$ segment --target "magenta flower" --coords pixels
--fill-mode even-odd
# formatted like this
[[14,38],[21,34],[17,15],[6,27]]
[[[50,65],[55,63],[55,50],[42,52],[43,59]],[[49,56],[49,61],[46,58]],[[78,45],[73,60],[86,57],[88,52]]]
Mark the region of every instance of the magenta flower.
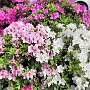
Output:
[[84,24],[88,27],[90,26],[90,19],[88,19],[89,17],[87,14],[85,15],[83,15],[82,18]]
[[22,22],[26,23],[26,20],[23,18],[18,18],[18,21],[22,21]]
[[27,6],[23,4],[16,4],[16,8],[17,10],[21,9],[22,11],[23,12],[29,9],[28,7],[27,9]]
[[50,19],[54,19],[54,20],[58,18],[59,18],[59,14],[60,13],[56,12],[52,14],[51,15]]
[[16,15],[16,8],[9,8],[8,10],[8,14],[11,15]]
[[24,2],[24,0],[12,0],[13,3],[17,2],[20,3],[20,2]]
[[23,90],[33,90],[33,84],[29,84],[28,86],[24,86],[20,89]]
[[56,4],[56,10],[61,13],[64,13],[64,8],[61,8],[60,5]]
[[8,8],[8,13],[6,15],[6,23],[9,24],[15,21],[16,21],[16,9],[14,8],[10,8],[9,10]]
[[6,16],[5,12],[2,10],[0,10],[0,20],[5,20]]
[[27,90],[27,87],[24,86],[20,89],[23,90]]
[[29,17],[30,22],[31,21],[33,20],[33,16],[31,14]]
[[48,9],[45,9],[44,12],[44,14],[47,14],[48,13]]
[[29,46],[28,47],[28,51],[29,53],[33,53],[34,55],[39,53],[40,52],[37,46],[35,45],[36,46],[31,45]]
[[37,20],[39,19],[39,15],[34,15],[34,19]]
[[79,4],[76,5],[76,10],[77,14],[81,13],[85,12],[83,13],[87,12],[87,11],[86,7]]
[[75,6],[75,1],[73,0],[69,0],[69,2],[71,6]]
[[33,6],[31,7],[32,13],[35,13],[37,10],[35,6]]
[[39,14],[39,19],[44,19],[44,15],[43,14]]

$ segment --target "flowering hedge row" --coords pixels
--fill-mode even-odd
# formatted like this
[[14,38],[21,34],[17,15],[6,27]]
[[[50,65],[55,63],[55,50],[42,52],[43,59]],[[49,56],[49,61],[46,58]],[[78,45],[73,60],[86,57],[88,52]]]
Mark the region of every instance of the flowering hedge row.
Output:
[[70,90],[68,89],[74,88],[72,90],[76,89],[81,90],[81,89],[85,90],[86,86],[87,88],[89,84],[90,74],[90,63],[89,59],[90,37],[90,33],[83,24],[80,24],[78,29],[76,25],[71,23],[67,25],[62,24],[58,23],[55,27],[61,31],[57,33],[56,33],[49,28],[48,26],[38,25],[35,28],[32,24],[28,23],[26,24],[20,21],[17,22],[14,22],[4,29],[4,32],[3,37],[0,37],[0,70],[1,68],[0,74],[1,84],[2,90],[4,89],[3,85],[5,82],[8,86],[9,90],[36,90],[40,89],[49,90],[52,88],[52,90],[56,89],[57,90],[61,90],[65,89]]
[[12,90],[84,90],[89,89],[90,85],[90,33],[89,29],[90,25],[90,11],[85,9],[87,8],[85,7],[77,4],[72,0],[55,0],[57,1],[49,0],[42,0],[36,1],[31,3],[30,0],[8,0],[0,2],[2,3],[0,11],[0,65],[0,90],[5,90],[3,89]]
[[6,27],[11,23],[17,21],[22,21],[34,24],[35,25],[37,25],[39,23],[43,23],[45,25],[52,24],[63,23],[67,24],[71,22],[74,23],[80,23],[82,20],[84,24],[88,27],[90,26],[90,11],[85,9],[87,8],[83,6],[75,3],[73,0],[58,0],[54,1],[50,0],[49,1],[45,0],[42,0],[40,3],[38,0],[33,3],[33,1],[31,4],[30,0],[4,0],[6,1],[2,1],[2,3],[0,11],[0,28],[1,26],[0,30],[2,34],[4,32],[2,32],[5,27]]

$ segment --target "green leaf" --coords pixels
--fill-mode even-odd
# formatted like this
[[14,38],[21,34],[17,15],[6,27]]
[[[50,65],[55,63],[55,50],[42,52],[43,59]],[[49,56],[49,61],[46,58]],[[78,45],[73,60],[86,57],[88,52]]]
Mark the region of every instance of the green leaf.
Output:
[[51,11],[55,11],[56,9],[55,5],[53,3],[49,3],[47,6],[47,8]]

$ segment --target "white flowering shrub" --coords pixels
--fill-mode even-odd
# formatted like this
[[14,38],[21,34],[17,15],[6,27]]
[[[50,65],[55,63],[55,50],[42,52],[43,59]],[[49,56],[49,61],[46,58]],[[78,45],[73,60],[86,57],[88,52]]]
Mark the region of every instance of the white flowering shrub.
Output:
[[60,23],[53,27],[59,32],[57,32],[48,26],[45,26],[38,24],[35,28],[32,24],[28,23],[24,24],[26,23],[19,21],[18,22],[14,22],[4,29],[4,35],[0,37],[0,84],[1,90],[5,89],[3,88],[8,86],[9,90],[86,90],[86,88],[89,88],[90,82],[90,31],[86,29],[86,27],[82,24],[78,25],[71,23],[67,25],[62,24]]

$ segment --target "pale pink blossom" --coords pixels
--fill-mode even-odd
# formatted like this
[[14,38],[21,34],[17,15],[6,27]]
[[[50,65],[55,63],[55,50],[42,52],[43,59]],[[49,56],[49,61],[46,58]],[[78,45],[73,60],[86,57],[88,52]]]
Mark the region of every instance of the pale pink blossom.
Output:
[[35,45],[36,46],[31,45],[29,46],[28,47],[28,51],[29,53],[33,53],[34,55],[40,53],[40,52],[37,46]]
[[23,78],[26,79],[31,79],[29,78],[33,79],[33,76],[36,75],[36,70],[32,69],[26,73],[23,73]]
[[0,54],[5,52],[3,52],[3,47],[1,45],[0,48]]

